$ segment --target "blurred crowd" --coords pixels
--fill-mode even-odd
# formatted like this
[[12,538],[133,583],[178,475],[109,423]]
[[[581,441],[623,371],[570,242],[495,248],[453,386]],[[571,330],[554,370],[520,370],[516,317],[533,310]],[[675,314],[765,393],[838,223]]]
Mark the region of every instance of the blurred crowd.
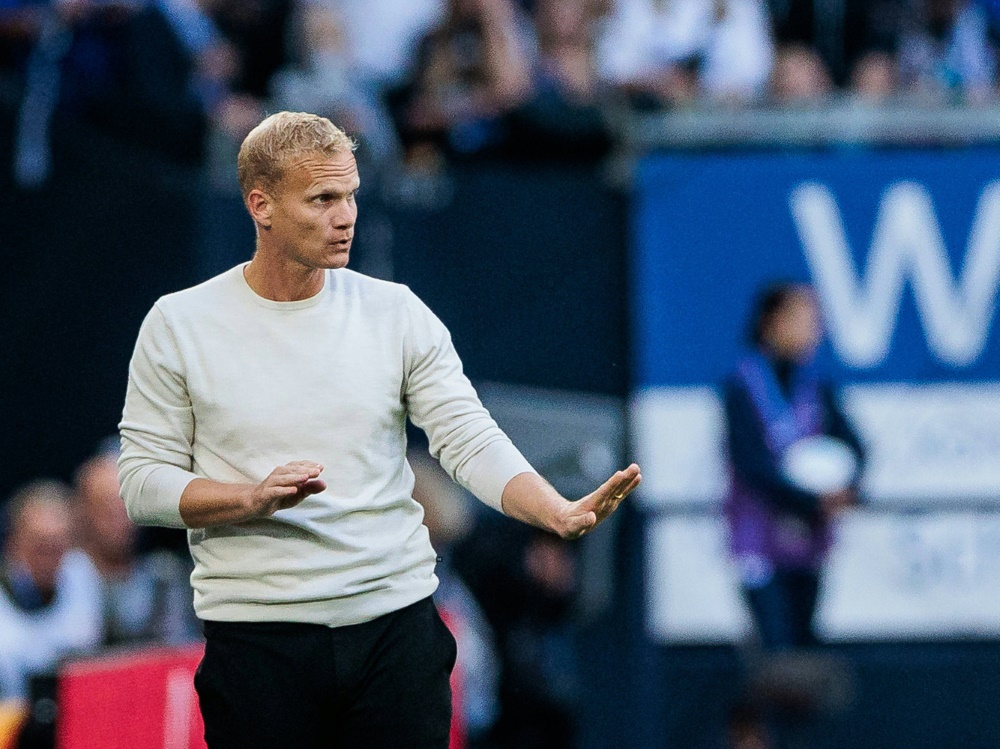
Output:
[[151,544],[128,519],[118,489],[116,451],[110,447],[97,452],[77,469],[71,486],[54,479],[36,479],[16,490],[3,506],[4,519],[0,561],[0,701],[32,699],[36,689],[35,680],[50,675],[62,658],[74,654],[90,654],[118,646],[177,645],[201,639],[200,628],[193,611],[188,559],[161,544]]
[[43,182],[48,166],[46,134],[56,121],[83,123],[183,163],[201,163],[209,152],[221,149],[223,161],[264,113],[281,109],[308,110],[332,117],[360,139],[365,159],[433,170],[450,157],[489,153],[534,160],[599,158],[613,145],[613,123],[622,112],[686,107],[797,106],[842,98],[877,103],[895,99],[941,105],[986,103],[996,98],[1000,3],[995,0],[471,0],[53,0],[0,0],[0,98],[16,119],[15,170],[22,185]]
[[[194,613],[189,578],[191,567],[182,532],[138,528],[128,519],[118,486],[116,445],[110,441],[78,468],[70,485],[54,479],[35,479],[16,490],[2,506],[4,522],[0,553],[0,705],[36,706],[52,695],[54,677],[64,659],[104,653],[114,649],[184,644],[201,641],[201,626]],[[581,695],[573,613],[577,590],[577,560],[569,543],[490,512],[466,495],[424,451],[413,450],[409,457],[415,476],[414,496],[423,506],[432,542],[439,555],[437,605],[460,645],[454,680],[462,734],[461,746],[470,749],[556,749],[575,746],[575,725]],[[52,746],[52,725],[37,726],[29,719],[17,746]],[[0,746],[11,740],[0,727]]]

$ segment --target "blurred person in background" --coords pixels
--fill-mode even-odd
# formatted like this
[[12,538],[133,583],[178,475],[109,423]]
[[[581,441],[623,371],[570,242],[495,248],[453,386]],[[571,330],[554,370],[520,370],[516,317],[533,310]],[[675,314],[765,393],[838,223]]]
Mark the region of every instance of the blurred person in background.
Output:
[[424,38],[421,44],[411,83],[395,96],[396,115],[408,165],[423,171],[436,171],[446,155],[482,153],[502,147],[505,140],[504,116],[525,101],[531,90],[531,72],[537,52],[529,17],[511,0],[450,0],[443,21]]
[[419,46],[425,35],[443,20],[446,0],[374,0],[362,3],[355,0],[299,0],[295,13],[296,63],[280,71],[272,82],[272,100],[276,108],[320,113],[341,123],[361,141],[360,157],[376,164],[400,160],[402,155],[394,120],[387,101],[393,92],[404,85],[413,72]]
[[898,58],[900,84],[903,90],[930,101],[980,103],[994,98],[997,81],[997,45],[990,29],[990,13],[985,5],[974,0],[918,0],[917,9],[904,24],[900,38]]
[[535,3],[534,18],[537,37],[538,57],[532,69],[531,90],[525,102],[512,111],[508,119],[509,133],[509,152],[512,157],[534,161],[589,162],[607,155],[612,146],[612,139],[602,109],[607,102],[605,86],[597,74],[595,41],[597,12],[594,0],[539,0]]
[[6,507],[6,531],[3,549],[3,565],[0,569],[0,699],[28,699],[30,678],[52,672],[61,658],[70,654],[95,650],[101,643],[101,613],[99,592],[80,552],[73,550],[72,515],[68,499],[70,489],[57,481],[39,480],[22,487],[8,501]]
[[847,89],[869,100],[883,100],[894,93],[896,85],[895,62],[900,24],[908,11],[911,0],[844,0],[838,3],[825,3],[820,0],[769,0],[773,32],[778,48],[779,71],[775,75],[775,95],[779,102],[788,103],[821,99],[833,91]]
[[200,628],[193,610],[187,569],[178,557],[168,551],[138,552],[138,528],[128,518],[119,492],[117,460],[117,451],[107,450],[96,454],[79,467],[76,473],[73,497],[79,523],[80,545],[101,595],[100,600],[103,617],[102,644],[106,646],[147,643],[174,645],[195,640],[200,636]]
[[21,0],[1,0],[0,5],[0,83],[3,87],[0,91],[5,97],[13,94],[15,79],[18,72],[22,72],[23,65],[37,32],[39,15],[37,6],[33,3],[26,3]]
[[365,153],[379,163],[399,157],[399,148],[391,116],[382,99],[382,92],[376,80],[359,74],[355,66],[354,44],[338,5],[320,1],[309,1],[298,4],[295,16],[296,39],[299,47],[297,64],[279,70],[271,81],[271,100],[278,109],[315,112],[339,121],[362,142]]
[[[858,503],[858,487],[864,455],[860,441],[839,407],[831,387],[821,380],[812,363],[821,337],[819,310],[810,286],[783,282],[761,291],[749,326],[750,350],[723,386],[731,487],[723,508],[729,529],[731,553],[764,650],[772,651],[807,647],[817,643],[812,626],[822,568],[831,540],[831,524],[840,513]],[[836,441],[814,439],[822,434]]]
[[627,94],[635,104],[643,106],[667,106],[691,104],[697,100],[744,103],[757,101],[765,94],[774,59],[774,52],[765,0],[616,0],[599,41],[598,64],[602,78]]
[[291,47],[295,0],[197,0],[235,52],[236,68],[232,83],[232,92],[245,98],[244,126],[254,126],[251,118],[259,113],[270,93],[271,80],[276,72],[293,60]]
[[381,91],[403,84],[412,70],[420,42],[428,32],[442,21],[447,7],[447,0],[368,0],[362,4],[355,0],[311,0],[329,8],[341,21],[352,72],[364,85],[377,87]]
[[452,482],[443,469],[426,452],[410,448],[407,459],[414,473],[413,498],[424,508],[424,524],[428,530],[431,543],[438,555],[438,561],[435,571],[440,584],[433,598],[457,641],[458,651],[453,681],[457,681],[462,726],[467,744],[472,749],[482,746],[497,717],[499,668],[493,633],[477,600],[454,569],[452,561],[453,547],[469,534],[474,524],[473,512],[462,490]]
[[515,524],[506,519],[482,513],[471,532],[457,543],[453,552],[454,567],[480,602],[495,635],[501,666],[499,716],[484,745],[493,749],[569,749],[577,745],[577,712],[581,707],[583,697],[573,611],[579,588],[578,561],[573,549],[561,539]]
[[135,156],[184,165],[199,165],[204,155],[208,120],[225,86],[228,73],[220,40],[194,0],[167,0],[157,3],[58,0],[51,3],[35,3],[30,8],[32,34],[18,65],[23,83],[16,113],[14,168],[18,185],[35,189],[47,181],[51,169],[53,129],[70,123],[91,128],[94,133],[137,149]]
[[821,101],[833,92],[833,83],[826,67],[816,50],[805,45],[796,43],[782,46],[777,52],[771,78],[771,96],[776,103],[784,105],[793,105]]

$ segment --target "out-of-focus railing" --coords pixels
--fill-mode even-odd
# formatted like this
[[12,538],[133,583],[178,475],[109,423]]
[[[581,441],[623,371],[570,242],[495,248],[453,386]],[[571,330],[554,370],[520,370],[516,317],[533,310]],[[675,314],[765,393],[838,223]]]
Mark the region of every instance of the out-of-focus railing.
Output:
[[745,147],[815,147],[833,145],[906,146],[957,146],[1000,142],[1000,103],[943,106],[904,102],[877,105],[853,99],[846,98],[822,104],[794,107],[745,109],[733,107],[696,108],[631,114],[622,121],[621,136],[629,151],[638,152],[662,148],[689,149]]

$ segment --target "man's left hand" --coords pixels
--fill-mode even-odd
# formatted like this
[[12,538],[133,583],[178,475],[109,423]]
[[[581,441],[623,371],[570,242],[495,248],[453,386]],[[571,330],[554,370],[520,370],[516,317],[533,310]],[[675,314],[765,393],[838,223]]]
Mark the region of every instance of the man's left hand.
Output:
[[595,491],[579,500],[567,503],[560,519],[559,535],[567,539],[574,539],[594,529],[617,509],[620,503],[639,486],[641,479],[640,469],[635,463],[622,471],[618,471]]

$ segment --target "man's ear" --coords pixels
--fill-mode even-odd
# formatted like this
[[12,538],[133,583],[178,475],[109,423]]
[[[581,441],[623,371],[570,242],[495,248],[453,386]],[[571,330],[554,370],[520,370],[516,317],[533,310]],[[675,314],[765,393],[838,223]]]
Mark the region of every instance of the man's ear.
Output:
[[273,198],[269,195],[259,188],[255,188],[246,196],[246,204],[249,212],[255,223],[265,228],[269,228],[271,225],[273,210]]

